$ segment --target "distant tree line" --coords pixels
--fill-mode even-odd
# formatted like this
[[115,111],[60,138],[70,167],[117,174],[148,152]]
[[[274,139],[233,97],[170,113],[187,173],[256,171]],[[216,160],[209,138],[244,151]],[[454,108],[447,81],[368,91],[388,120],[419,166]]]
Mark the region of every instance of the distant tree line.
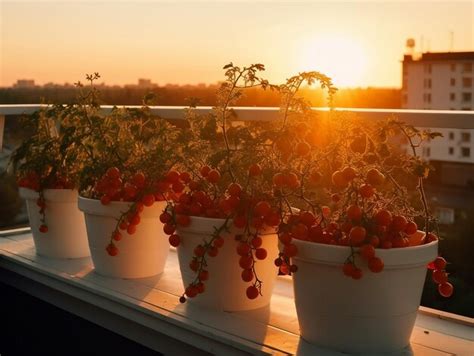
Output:
[[[155,105],[196,105],[211,106],[215,104],[217,85],[175,85],[157,86],[146,88],[135,86],[127,86],[123,87],[99,85],[103,104],[118,105],[140,105],[145,95],[151,92],[155,93]],[[72,86],[57,86],[40,86],[28,88],[11,87],[7,88],[0,88],[0,104],[72,103],[77,95],[77,89]],[[380,88],[352,88],[339,90],[334,99],[334,106],[339,107],[382,108],[401,108],[401,94],[400,89]],[[239,106],[278,106],[280,102],[278,94],[269,90],[249,89],[239,102]],[[302,89],[301,94],[314,106],[327,106],[326,95],[321,89]]]

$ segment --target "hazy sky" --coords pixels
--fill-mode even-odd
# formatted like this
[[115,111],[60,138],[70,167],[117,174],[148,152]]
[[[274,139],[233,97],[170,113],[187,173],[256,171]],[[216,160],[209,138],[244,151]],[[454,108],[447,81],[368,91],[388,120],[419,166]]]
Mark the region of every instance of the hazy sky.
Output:
[[[222,66],[230,61],[242,65],[260,62],[266,65],[268,79],[280,81],[302,70],[319,70],[333,77],[337,86],[386,86],[399,87],[401,83],[401,61],[406,38],[413,37],[417,41],[417,50],[444,51],[474,51],[474,7],[472,1],[419,1],[331,1],[294,2],[270,1],[253,2],[201,1],[188,2],[128,1],[94,1],[33,2],[0,0],[0,86],[12,85],[17,79],[34,79],[38,84],[73,82],[83,78],[85,73],[99,72],[107,84],[136,83],[137,78],[149,78],[158,84],[175,83],[213,83],[222,78]],[[454,34],[452,44],[450,32]]]

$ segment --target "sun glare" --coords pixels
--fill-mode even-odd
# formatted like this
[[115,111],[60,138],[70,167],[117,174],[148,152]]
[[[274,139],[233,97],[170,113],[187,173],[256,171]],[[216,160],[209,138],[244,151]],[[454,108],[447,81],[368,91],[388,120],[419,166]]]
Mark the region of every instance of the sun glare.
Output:
[[304,70],[317,70],[331,77],[335,85],[339,87],[356,86],[360,86],[361,81],[366,74],[367,60],[366,54],[362,45],[355,40],[347,37],[328,35],[326,36],[319,36],[304,43],[304,48],[300,63]]

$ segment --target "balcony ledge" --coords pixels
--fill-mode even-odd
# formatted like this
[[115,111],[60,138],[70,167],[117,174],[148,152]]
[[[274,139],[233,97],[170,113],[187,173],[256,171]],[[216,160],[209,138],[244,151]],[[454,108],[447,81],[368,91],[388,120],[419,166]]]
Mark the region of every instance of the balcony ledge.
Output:
[[[275,288],[270,307],[254,311],[231,313],[217,312],[196,307],[190,303],[180,304],[178,298],[183,291],[176,251],[171,249],[164,274],[157,277],[132,280],[106,278],[94,273],[90,258],[71,260],[49,259],[36,255],[31,234],[24,231],[17,234],[10,232],[0,234],[0,280],[63,309],[164,354],[211,354],[228,355],[253,354],[342,355],[338,353],[318,348],[307,343],[299,337],[291,280],[286,277],[279,277]],[[459,316],[427,308],[420,307],[410,346],[403,354],[428,355],[472,355],[474,348],[474,319]]]

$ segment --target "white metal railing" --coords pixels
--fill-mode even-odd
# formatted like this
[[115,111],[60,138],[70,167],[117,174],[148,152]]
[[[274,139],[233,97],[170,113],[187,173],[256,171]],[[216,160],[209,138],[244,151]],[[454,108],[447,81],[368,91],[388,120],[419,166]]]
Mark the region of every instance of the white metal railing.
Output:
[[[466,129],[474,129],[474,111],[429,110],[389,109],[344,108],[335,108],[334,110],[338,112],[352,113],[364,118],[371,120],[385,119],[389,117],[395,117],[404,122],[419,127]],[[263,121],[270,121],[278,118],[280,114],[279,108],[275,107],[235,107],[234,110],[239,120],[246,121],[258,120]],[[0,153],[3,146],[3,137],[5,120],[5,116],[12,115],[31,114],[46,106],[39,104],[5,104],[0,106]],[[168,119],[183,119],[186,106],[151,106],[150,109],[152,114]],[[199,113],[209,113],[213,107],[205,106],[195,108]],[[110,105],[105,105],[101,107],[104,113],[110,112],[114,106]],[[329,108],[313,108],[313,110],[323,114],[328,112]],[[119,107],[138,108],[141,106],[121,106]]]
[[[389,109],[344,108],[335,108],[334,110],[340,112],[348,112],[356,114],[368,119],[384,119],[390,116],[394,116],[405,122],[421,127],[449,128],[468,129],[474,129],[474,111],[431,110]],[[239,119],[244,121],[253,120],[260,120],[264,121],[276,119],[280,115],[278,107],[235,107],[234,109]],[[30,114],[38,110],[46,105],[34,104],[11,104],[7,105],[0,105],[0,116],[26,114]],[[187,106],[151,106],[150,108],[152,113],[168,119],[182,119],[184,116],[184,110]],[[196,111],[204,113],[209,112],[213,109],[208,106],[196,107]],[[110,112],[114,106],[105,104],[102,108],[104,113]],[[328,111],[328,108],[313,108],[313,110],[323,113]],[[138,108],[141,106],[121,106],[119,107]]]
[[[343,108],[335,108],[334,111],[341,112],[353,113],[368,119],[384,119],[388,117],[393,116],[407,123],[420,127],[446,128],[467,129],[474,129],[474,111],[427,110],[387,109]],[[243,121],[256,120],[267,121],[276,119],[280,116],[279,108],[273,107],[235,107],[234,110],[238,118]],[[5,104],[0,106],[0,152],[3,145],[3,137],[5,116],[12,115],[31,114],[46,106],[38,104]],[[151,106],[150,109],[153,114],[169,119],[183,119],[186,106]],[[211,107],[196,107],[197,112],[206,113],[212,111]],[[110,112],[114,106],[110,105],[104,105],[101,110],[105,113]],[[313,110],[323,113],[328,112],[329,108],[313,108]],[[130,108],[137,108],[141,106],[123,106]]]

